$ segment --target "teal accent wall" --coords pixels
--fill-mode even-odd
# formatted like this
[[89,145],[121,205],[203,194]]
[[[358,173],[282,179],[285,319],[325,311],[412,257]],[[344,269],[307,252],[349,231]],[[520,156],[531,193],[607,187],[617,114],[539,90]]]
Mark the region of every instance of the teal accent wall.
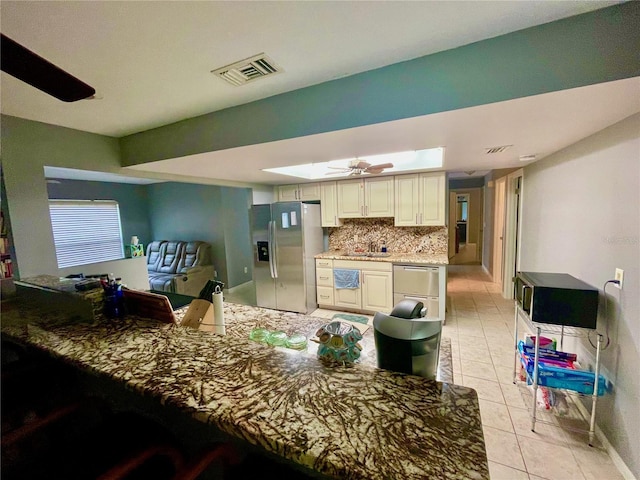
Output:
[[119,144],[118,139],[10,116],[2,115],[1,120],[2,169],[5,182],[8,209],[10,213],[16,258],[19,265],[21,278],[41,274],[58,275],[58,269],[49,214],[47,186],[44,174],[44,166],[51,166],[108,172],[121,173]]
[[122,162],[126,166],[206,152],[285,139],[447,111],[632,77],[640,76],[640,2],[628,2],[411,60],[200,116],[121,138]]
[[48,199],[97,200],[113,200],[118,202],[124,244],[129,243],[131,236],[136,235],[141,243],[146,246],[152,239],[149,217],[148,189],[146,185],[128,184],[105,182],[58,179],[59,184],[47,183]]
[[149,199],[149,215],[153,240],[179,240],[190,241],[201,240],[211,244],[214,264],[218,274],[217,279],[225,283],[225,287],[229,288],[251,279],[251,269],[246,276],[242,272],[245,265],[252,266],[252,260],[248,227],[248,202],[251,197],[251,190],[204,185],[170,182],[148,185]]
[[[227,187],[220,187],[220,191],[222,203],[222,208],[225,213],[223,219],[224,223],[225,245],[228,287],[233,287],[252,280],[253,266],[253,250],[251,242],[250,222],[249,215],[252,198],[252,193],[250,189],[246,189]],[[245,274],[244,268],[248,269]]]

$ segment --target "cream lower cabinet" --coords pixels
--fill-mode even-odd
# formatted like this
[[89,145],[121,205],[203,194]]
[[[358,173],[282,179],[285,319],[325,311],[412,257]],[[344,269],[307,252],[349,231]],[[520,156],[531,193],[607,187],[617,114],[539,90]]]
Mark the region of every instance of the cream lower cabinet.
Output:
[[[385,262],[338,260],[324,260],[316,259],[317,300],[320,307],[328,307],[372,313],[379,311],[390,312],[393,307],[393,281],[392,264]],[[351,289],[336,288],[334,282],[333,269],[339,269],[359,270],[359,288]],[[332,262],[330,267],[328,262]]]

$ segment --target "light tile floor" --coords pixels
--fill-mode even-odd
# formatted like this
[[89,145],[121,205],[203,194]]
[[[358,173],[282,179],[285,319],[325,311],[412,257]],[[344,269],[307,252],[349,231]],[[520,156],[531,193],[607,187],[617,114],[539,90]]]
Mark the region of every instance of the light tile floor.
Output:
[[[478,394],[490,472],[492,480],[624,480],[607,453],[596,440],[594,448],[588,446],[588,435],[562,429],[556,417],[538,411],[539,416],[550,423],[536,423],[536,432],[531,432],[528,404],[525,399],[527,392],[513,383],[514,347],[514,302],[502,298],[499,288],[479,265],[449,265],[448,270],[448,309],[442,335],[451,339],[454,376],[455,382],[475,389]],[[338,311],[317,309],[312,315],[330,319]],[[246,292],[238,291],[232,301],[241,303]]]
[[543,413],[542,417],[551,424],[537,423],[535,433],[531,430],[526,387],[513,385],[514,344],[514,301],[503,299],[498,288],[480,266],[452,265],[448,269],[448,291],[449,303],[443,334],[451,339],[455,382],[475,389],[478,394],[491,476],[491,480],[567,480],[624,479],[597,440],[594,447],[589,447],[586,434],[561,429],[557,417]]

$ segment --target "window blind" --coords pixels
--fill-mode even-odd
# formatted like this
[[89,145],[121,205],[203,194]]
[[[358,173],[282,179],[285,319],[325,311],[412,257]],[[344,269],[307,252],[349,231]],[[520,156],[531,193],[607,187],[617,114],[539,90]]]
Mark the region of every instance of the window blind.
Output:
[[49,206],[58,266],[60,268],[87,264],[124,258],[123,245],[118,202],[113,201],[49,200]]

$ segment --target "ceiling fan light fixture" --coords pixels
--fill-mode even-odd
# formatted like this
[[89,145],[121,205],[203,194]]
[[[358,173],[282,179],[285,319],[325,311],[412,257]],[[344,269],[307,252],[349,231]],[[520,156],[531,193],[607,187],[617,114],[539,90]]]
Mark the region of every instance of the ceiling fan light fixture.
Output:
[[435,148],[412,151],[406,151],[393,153],[336,160],[283,167],[263,169],[263,171],[312,180],[325,179],[327,175],[339,176],[345,176],[367,174],[394,173],[412,170],[421,170],[441,168],[443,164],[444,152],[444,146]]

